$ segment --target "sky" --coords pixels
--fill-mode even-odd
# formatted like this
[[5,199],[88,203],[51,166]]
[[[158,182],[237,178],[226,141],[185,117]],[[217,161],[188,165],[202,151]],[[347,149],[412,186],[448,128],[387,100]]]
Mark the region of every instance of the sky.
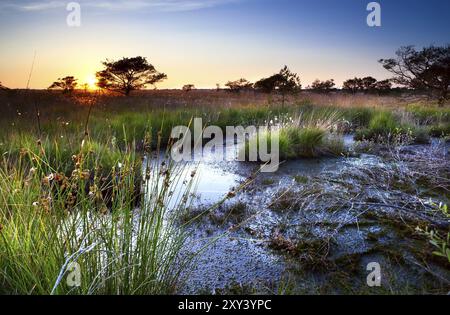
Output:
[[211,88],[242,77],[254,82],[277,72],[286,64],[299,75],[305,87],[316,79],[324,80],[333,78],[339,87],[345,79],[370,75],[381,80],[390,76],[376,60],[395,56],[395,51],[402,46],[415,44],[418,48],[432,44],[441,45],[450,43],[450,0],[391,0],[377,1],[381,6],[381,27],[369,27],[366,21],[368,0],[127,0],[79,0],[81,11],[81,27],[68,27],[66,20],[68,15],[67,4],[72,1],[54,0],[0,0],[0,83],[11,88],[25,88],[34,59],[36,55],[30,83],[30,88],[45,88],[58,78],[70,75],[77,77],[80,83],[93,83],[96,71],[101,70],[104,59],[115,60],[124,57],[144,56],[160,71],[169,76],[158,88],[179,88],[188,83],[200,88]]

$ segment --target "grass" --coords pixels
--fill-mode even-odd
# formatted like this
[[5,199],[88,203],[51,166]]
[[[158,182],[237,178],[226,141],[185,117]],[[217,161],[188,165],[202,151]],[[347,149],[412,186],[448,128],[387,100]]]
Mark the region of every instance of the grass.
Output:
[[412,114],[415,118],[419,120],[420,124],[431,124],[450,123],[450,108],[444,108],[436,106],[431,106],[427,104],[419,103],[414,103],[416,104],[411,104],[406,107],[406,111]]
[[[0,167],[0,284],[0,294],[166,294],[175,292],[180,274],[187,264],[187,260],[180,260],[178,254],[185,237],[183,230],[175,225],[177,211],[169,212],[171,203],[176,210],[189,207],[191,184],[186,184],[186,190],[173,195],[173,182],[179,177],[172,175],[174,166],[156,161],[149,161],[151,170],[143,177],[141,173],[141,161],[133,148],[123,151],[113,147],[110,141],[103,143],[86,138],[77,151],[73,152],[73,160],[70,153],[59,154],[63,141],[52,143],[46,141],[26,147],[17,155],[12,152],[3,155]],[[78,263],[81,269],[81,287],[70,287],[66,284],[67,268],[71,263]],[[53,154],[48,153],[48,146],[52,146]],[[142,186],[145,194],[139,194]]]
[[[0,101],[3,105],[0,136],[0,294],[161,294],[176,293],[181,274],[188,266],[191,260],[180,258],[179,253],[186,238],[185,231],[176,224],[181,221],[178,214],[185,213],[191,204],[192,179],[188,179],[184,190],[176,194],[172,193],[176,183],[184,180],[175,165],[153,158],[149,158],[143,174],[142,157],[149,156],[168,142],[172,126],[187,125],[191,117],[202,117],[205,124],[221,126],[278,125],[276,135],[280,141],[281,159],[316,158],[345,153],[341,134],[357,131],[357,137],[375,140],[395,134],[412,134],[416,142],[426,142],[429,136],[449,136],[449,110],[423,104],[409,105],[402,100],[398,106],[393,98],[302,95],[300,99],[290,99],[283,109],[265,96],[249,94],[237,95],[193,92],[183,96],[169,91],[153,92],[129,98],[118,98],[107,96],[77,95],[71,98],[40,92],[11,92],[0,96]],[[74,261],[81,266],[81,287],[70,287],[66,284],[67,268]],[[230,208],[229,215],[238,221],[246,214],[245,205],[239,203]],[[282,211],[290,207],[295,197],[287,192],[274,207]],[[249,141],[271,141],[267,133],[261,133]],[[296,182],[305,183],[307,179],[296,177]],[[263,185],[272,185],[274,181],[266,180]]]
[[279,144],[280,159],[288,160],[302,158],[315,158],[323,156],[338,156],[345,152],[342,138],[335,132],[341,119],[340,113],[326,109],[312,110],[308,108],[302,107],[296,118],[289,117],[279,123],[273,131],[268,130],[260,132],[252,137],[247,142],[244,149],[248,157],[250,148],[258,148],[261,143],[267,142],[269,149],[271,145],[272,138],[276,139]]

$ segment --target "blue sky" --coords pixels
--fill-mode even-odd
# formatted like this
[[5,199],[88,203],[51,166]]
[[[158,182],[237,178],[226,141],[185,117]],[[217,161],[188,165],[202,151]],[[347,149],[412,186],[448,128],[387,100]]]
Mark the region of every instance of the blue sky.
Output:
[[115,59],[125,56],[145,55],[159,70],[168,74],[169,78],[160,88],[178,88],[187,83],[192,83],[199,87],[210,87],[243,77],[253,81],[276,72],[285,64],[298,73],[306,86],[316,79],[334,78],[339,85],[347,78],[368,75],[383,79],[389,76],[378,63],[378,59],[393,56],[396,49],[404,45],[439,45],[450,43],[450,0],[379,0],[382,10],[382,27],[370,28],[366,23],[368,0],[275,0],[97,0],[80,0],[82,24],[80,28],[69,28],[66,24],[66,4],[71,1],[54,0],[2,0],[0,4],[0,81],[11,87],[24,87],[35,50],[37,55],[31,86],[37,88],[45,88],[56,78],[67,75],[76,75],[82,82],[90,79],[101,66],[100,62],[106,58]]

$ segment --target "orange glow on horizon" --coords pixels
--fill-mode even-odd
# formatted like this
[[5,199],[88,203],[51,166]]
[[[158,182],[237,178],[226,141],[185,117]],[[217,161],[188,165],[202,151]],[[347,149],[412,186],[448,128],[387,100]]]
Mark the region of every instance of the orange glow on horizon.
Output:
[[96,84],[97,84],[97,80],[95,76],[93,75],[88,75],[85,80],[85,84],[89,90],[97,90],[98,88]]

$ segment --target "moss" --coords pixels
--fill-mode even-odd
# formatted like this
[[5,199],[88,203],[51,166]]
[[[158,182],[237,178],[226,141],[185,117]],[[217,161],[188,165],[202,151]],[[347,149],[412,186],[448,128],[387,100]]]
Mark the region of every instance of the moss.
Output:
[[301,184],[307,184],[309,182],[309,178],[307,176],[297,175],[293,177],[295,178],[294,179],[296,183]]
[[262,185],[266,186],[270,186],[274,184],[275,182],[275,180],[271,178],[267,178],[262,180]]

